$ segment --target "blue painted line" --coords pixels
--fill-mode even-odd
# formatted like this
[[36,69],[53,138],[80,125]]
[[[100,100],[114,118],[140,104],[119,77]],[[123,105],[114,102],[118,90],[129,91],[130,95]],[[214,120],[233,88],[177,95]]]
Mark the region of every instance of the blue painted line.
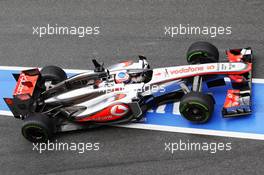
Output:
[[[173,104],[167,104],[165,109],[165,113],[161,114],[155,113],[155,108],[153,113],[146,113],[146,119],[145,124],[150,124],[154,125],[190,128],[204,129],[222,131],[230,131],[244,133],[260,134],[264,134],[264,106],[263,108],[264,100],[264,93],[261,92],[264,88],[264,84],[260,83],[253,83],[252,94],[252,99],[253,104],[252,108],[253,110],[253,114],[246,116],[239,117],[233,118],[222,118],[221,111],[225,98],[228,87],[230,88],[230,84],[225,87],[216,87],[209,90],[213,93],[216,100],[215,110],[211,120],[205,124],[193,124],[186,120],[179,115],[172,114],[173,108]],[[0,110],[8,110],[8,108],[4,102],[2,98],[5,97],[12,97],[13,90],[16,83],[12,76],[12,73],[19,73],[19,71],[9,70],[0,70]],[[173,89],[173,84],[172,86],[168,89]]]

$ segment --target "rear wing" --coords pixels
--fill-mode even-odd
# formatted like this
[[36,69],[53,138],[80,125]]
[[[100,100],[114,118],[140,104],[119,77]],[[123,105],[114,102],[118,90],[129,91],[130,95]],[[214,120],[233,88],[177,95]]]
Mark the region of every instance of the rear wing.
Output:
[[4,98],[4,100],[12,113],[13,113],[14,117],[19,118],[20,118],[28,113],[30,108],[32,107],[33,100],[36,93],[36,87],[38,83],[40,80],[40,73],[38,69],[36,68],[37,69],[32,69],[23,71],[18,75],[13,75],[17,82],[13,94],[13,98]]
[[228,89],[227,94],[224,105],[222,111],[223,116],[225,117],[229,117],[245,115],[250,114],[252,111],[251,107],[252,103],[251,104],[252,88],[252,62],[253,56],[251,48],[245,48],[241,49],[231,49],[225,52],[230,63],[231,62],[242,62],[248,64],[250,68],[248,72],[244,72],[240,74],[233,75],[229,75],[233,89]]

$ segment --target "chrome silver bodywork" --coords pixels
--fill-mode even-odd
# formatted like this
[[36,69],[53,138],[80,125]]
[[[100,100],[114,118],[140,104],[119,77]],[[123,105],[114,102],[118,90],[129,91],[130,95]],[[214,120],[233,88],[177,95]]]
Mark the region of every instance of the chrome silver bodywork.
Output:
[[[79,118],[88,116],[96,113],[109,106],[122,103],[127,104],[135,103],[136,100],[139,100],[139,96],[143,96],[152,95],[154,93],[152,89],[155,85],[156,87],[155,91],[159,91],[163,86],[167,86],[171,84],[181,82],[181,79],[187,77],[194,77],[195,75],[210,74],[222,74],[226,72],[240,72],[247,69],[247,64],[243,63],[213,63],[198,65],[188,65],[153,69],[153,74],[150,81],[146,83],[142,82],[132,83],[115,83],[115,77],[119,72],[123,72],[133,74],[140,74],[149,68],[148,64],[146,60],[140,60],[137,63],[129,62],[120,63],[110,67],[102,72],[99,73],[91,71],[74,76],[58,84],[47,90],[44,94],[55,90],[62,89],[62,92],[45,99],[44,103],[48,105],[60,105],[65,106],[66,111],[69,105],[72,108],[76,107],[78,110],[71,114],[72,117]],[[135,110],[134,114],[141,116],[142,112],[139,105],[134,105]],[[125,98],[117,99],[116,97],[121,94],[125,94]],[[71,86],[77,83],[77,88],[72,87],[72,89],[67,89],[67,85],[71,88]],[[136,119],[138,116],[135,116]],[[66,89],[64,93],[64,89]]]

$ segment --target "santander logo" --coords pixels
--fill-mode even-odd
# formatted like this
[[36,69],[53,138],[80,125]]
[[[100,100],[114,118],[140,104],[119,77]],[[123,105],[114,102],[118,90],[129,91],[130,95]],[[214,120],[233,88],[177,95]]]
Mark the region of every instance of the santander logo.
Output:
[[116,116],[122,116],[126,114],[129,110],[128,106],[123,104],[118,104],[120,105],[115,105],[112,107],[110,113],[111,111],[111,115]]

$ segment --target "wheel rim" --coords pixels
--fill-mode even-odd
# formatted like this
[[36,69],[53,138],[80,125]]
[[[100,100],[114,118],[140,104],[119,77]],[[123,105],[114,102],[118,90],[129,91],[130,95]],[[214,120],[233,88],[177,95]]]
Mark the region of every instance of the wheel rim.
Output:
[[207,120],[209,118],[210,114],[208,108],[202,104],[197,102],[191,102],[184,104],[180,109],[181,114],[187,119],[191,121],[201,122]]

